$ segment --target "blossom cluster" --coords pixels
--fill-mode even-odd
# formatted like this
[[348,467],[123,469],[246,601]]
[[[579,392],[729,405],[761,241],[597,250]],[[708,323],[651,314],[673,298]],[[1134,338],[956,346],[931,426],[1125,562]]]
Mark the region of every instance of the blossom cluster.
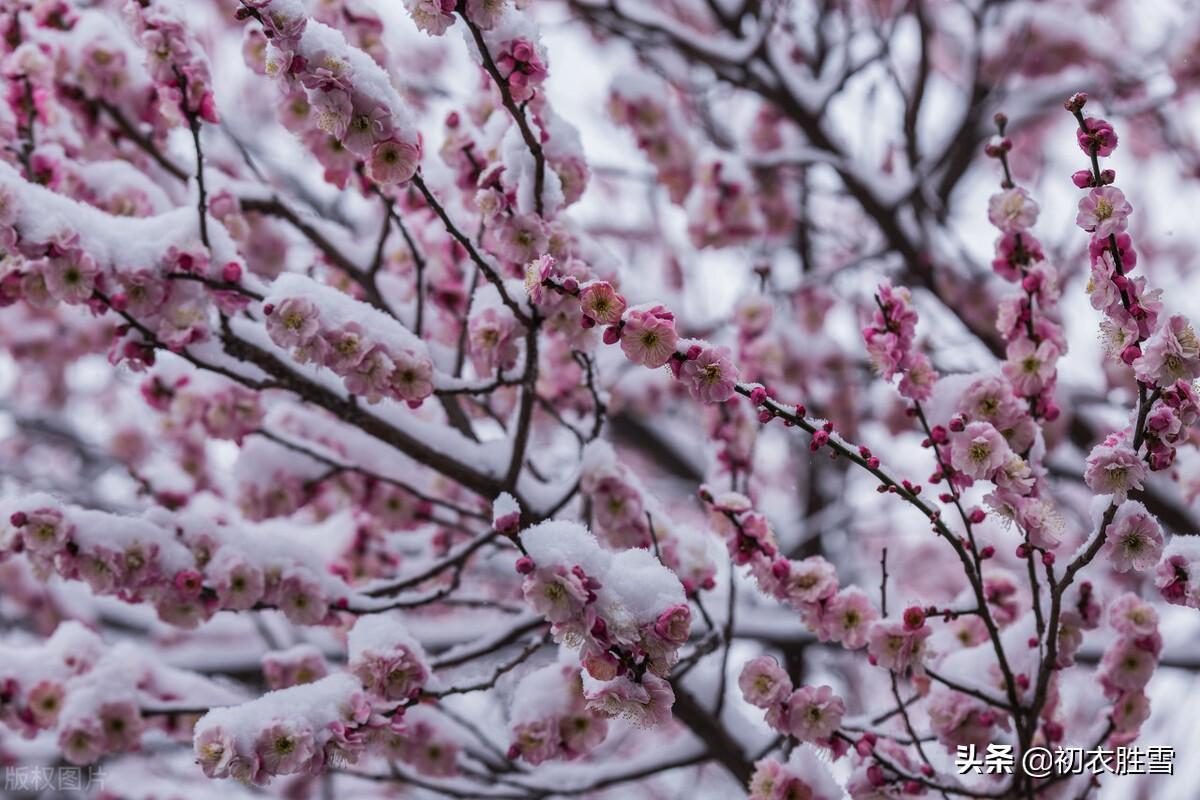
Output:
[[268,689],[275,690],[310,683],[325,677],[330,673],[329,666],[324,655],[319,648],[311,644],[301,644],[282,650],[274,650],[263,655],[262,662],[263,675]]
[[347,391],[363,397],[370,403],[377,403],[386,397],[417,407],[433,392],[433,366],[424,343],[393,320],[331,289],[300,275],[288,274],[276,280],[263,308],[267,321],[267,333],[275,344],[290,351],[297,361],[326,367],[343,379]]
[[527,264],[525,288],[534,304],[546,301],[551,295],[577,297],[582,315],[581,324],[586,328],[603,327],[602,341],[608,345],[618,344],[626,358],[633,363],[652,369],[668,366],[674,378],[684,385],[693,399],[705,404],[724,403],[734,395],[739,376],[729,348],[701,340],[681,338],[677,332],[674,312],[662,304],[651,303],[629,306],[625,298],[607,281],[590,280],[581,283],[576,276],[564,274],[553,257],[543,257]]
[[0,279],[0,304],[8,305],[19,299],[38,309],[48,309],[60,304],[83,305],[100,314],[111,309],[137,321],[118,326],[109,351],[110,361],[141,369],[154,362],[154,347],[178,350],[209,338],[213,305],[229,313],[245,308],[249,300],[237,285],[245,280],[243,267],[227,234],[215,222],[209,229],[211,248],[205,249],[199,240],[194,212],[184,208],[148,219],[117,217],[23,180],[10,165],[0,163],[0,243],[17,258],[8,259]]
[[[1067,351],[1064,333],[1055,319],[1060,293],[1056,268],[1046,260],[1042,246],[1031,230],[1036,223],[1039,209],[1026,190],[1015,186],[1006,178],[1003,190],[989,198],[988,220],[1001,232],[995,246],[993,269],[1003,280],[1020,285],[1021,293],[1002,299],[995,325],[1006,345],[1006,360],[1002,369],[1015,394],[1026,401],[1033,417],[1054,421],[1060,412],[1052,397],[1056,382],[1056,363]],[[988,154],[1001,159],[1007,172],[1008,166],[1007,154],[1013,146],[1010,139],[1003,138],[987,147]],[[1000,114],[997,118],[1002,132],[1006,119]]]
[[[789,559],[781,555],[776,540],[765,515],[753,508],[749,498],[737,493],[715,493],[703,487],[700,496],[708,507],[717,530],[724,536],[733,564],[747,567],[762,591],[800,611],[803,621],[823,641],[833,641],[850,650],[861,649],[876,639],[875,631],[879,624],[879,612],[865,592],[856,587],[840,588],[834,566],[821,556],[813,556],[800,560]],[[906,649],[889,650],[883,666],[894,665],[898,671],[919,660],[921,636],[911,630],[901,633],[905,641],[910,643]]]
[[621,462],[610,444],[602,440],[596,440],[585,447],[582,458],[581,490],[592,501],[594,514],[593,523],[595,532],[605,544],[614,549],[636,548],[655,549],[665,565],[678,576],[687,594],[691,595],[699,590],[712,588],[715,580],[715,566],[706,555],[703,541],[692,527],[676,523],[630,469]]
[[[792,751],[787,760],[783,762],[773,758],[764,758],[755,763],[755,770],[750,780],[749,789],[749,800],[778,800],[782,798],[806,798],[810,800],[834,800],[843,796],[843,791],[834,780],[827,765],[808,747],[798,747]],[[854,797],[869,797],[865,794],[852,793]]]
[[0,646],[0,723],[31,739],[41,731],[54,731],[63,756],[72,764],[91,764],[105,756],[137,748],[144,731],[154,728],[173,735],[187,732],[171,726],[167,717],[144,717],[144,706],[172,706],[186,693],[193,698],[207,696],[221,702],[230,698],[228,692],[194,674],[161,665],[133,643],[123,643],[108,649],[98,635],[74,621],[61,623],[51,636],[37,644],[15,645],[7,641]]
[[517,561],[517,571],[525,575],[522,590],[528,603],[550,622],[555,639],[580,647],[581,662],[590,680],[584,683],[588,708],[612,716],[625,715],[642,724],[656,724],[668,717],[674,697],[669,684],[663,680],[678,658],[678,649],[688,640],[691,614],[680,580],[645,549],[629,549],[614,553],[603,549],[591,534],[579,524],[552,520],[524,530],[520,536],[527,553]]
[[836,749],[837,744],[832,737],[841,724],[845,711],[844,703],[829,686],[804,686],[793,690],[791,680],[775,659],[769,656],[760,656],[744,664],[739,677],[739,686],[746,701],[752,705],[766,710],[766,721],[777,731],[791,736],[801,743],[812,743]]
[[[181,114],[215,124],[219,122],[207,57],[190,30],[172,4],[158,0],[139,0],[127,4],[126,8],[141,45],[146,51],[148,68],[153,81],[160,114],[169,119],[180,119]],[[93,54],[92,62],[104,62]]]
[[[1131,367],[1142,390],[1152,390],[1154,398],[1145,423],[1146,455],[1140,456],[1154,472],[1168,469],[1175,462],[1176,444],[1198,417],[1197,395],[1192,383],[1200,374],[1200,340],[1187,318],[1176,314],[1164,320],[1161,290],[1149,290],[1144,276],[1130,277],[1138,262],[1128,227],[1132,206],[1115,184],[1115,172],[1095,169],[1077,172],[1073,182],[1088,193],[1080,200],[1076,223],[1090,234],[1091,277],[1087,285],[1092,305],[1106,317],[1101,326],[1110,356]],[[1118,139],[1109,122],[1082,116],[1087,96],[1081,93],[1072,97],[1066,104],[1079,123],[1079,145],[1093,159],[1112,155]]]
[[65,579],[84,581],[95,593],[153,605],[162,620],[179,627],[194,628],[221,609],[245,610],[261,606],[275,606],[296,624],[317,625],[333,620],[333,605],[346,600],[349,588],[296,555],[287,537],[261,530],[257,534],[207,521],[200,512],[174,513],[159,508],[141,519],[69,506],[47,495],[34,494],[3,503],[4,527],[0,531],[0,559],[21,552],[42,575],[56,573]]
[[911,293],[903,287],[895,288],[886,282],[877,288],[876,301],[878,307],[872,314],[871,324],[864,327],[862,333],[871,362],[885,381],[891,381],[895,375],[900,374],[899,391],[902,396],[913,401],[929,400],[938,377],[928,357],[916,347],[915,334],[918,316],[912,305]]
[[1126,741],[1133,740],[1150,713],[1149,701],[1144,691],[1157,665],[1164,643],[1158,629],[1158,614],[1152,606],[1134,594],[1126,593],[1114,600],[1108,607],[1108,622],[1116,636],[1102,656],[1098,677],[1105,695],[1113,704],[1111,718],[1119,737]]
[[294,774],[320,775],[331,764],[354,763],[366,749],[373,729],[388,727],[389,722],[372,714],[371,708],[357,680],[348,674],[340,673],[306,684],[269,692],[249,702],[210,710],[196,724],[194,731],[194,750],[201,768],[209,778],[232,777],[245,783],[264,785],[274,776]]
[[370,694],[388,701],[404,701],[416,699],[431,675],[424,651],[419,642],[408,634],[399,619],[383,614],[375,614],[359,618],[351,631],[348,639],[349,655],[349,670],[357,677]]
[[630,129],[638,146],[656,170],[657,183],[665,187],[671,200],[676,203],[682,203],[691,190],[694,180],[694,148],[685,133],[687,127],[667,99],[666,87],[645,74],[628,73],[618,76],[613,82],[608,101],[609,111],[614,120]]
[[326,169],[326,179],[345,187],[358,163],[365,163],[366,175],[378,185],[389,186],[410,180],[420,166],[422,144],[403,103],[383,69],[363,51],[349,45],[341,31],[309,17],[301,0],[247,0],[244,7],[261,23],[270,46],[264,71],[281,81],[285,123],[302,138]]
[[527,673],[513,691],[511,719],[511,743],[507,753],[510,759],[522,758],[533,766],[551,760],[572,760],[587,754],[605,740],[608,730],[607,719],[588,709],[581,672],[577,665],[553,663]]

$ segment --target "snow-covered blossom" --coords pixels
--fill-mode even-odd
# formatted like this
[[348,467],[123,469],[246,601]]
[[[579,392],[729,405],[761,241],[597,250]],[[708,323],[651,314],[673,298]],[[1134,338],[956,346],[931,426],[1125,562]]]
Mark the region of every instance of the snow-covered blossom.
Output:
[[1126,500],[1129,491],[1133,489],[1142,490],[1146,474],[1145,464],[1128,446],[1101,444],[1094,448],[1088,457],[1085,477],[1088,487],[1098,494],[1112,494],[1115,502],[1122,503]]

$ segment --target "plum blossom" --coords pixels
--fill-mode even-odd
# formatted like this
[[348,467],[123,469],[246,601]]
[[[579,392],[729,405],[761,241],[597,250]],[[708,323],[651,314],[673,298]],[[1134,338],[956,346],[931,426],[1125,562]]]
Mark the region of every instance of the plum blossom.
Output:
[[1190,382],[1200,375],[1200,341],[1186,317],[1173,315],[1146,341],[1141,354],[1132,364],[1139,379],[1152,385],[1168,386],[1180,381]]
[[1038,206],[1030,197],[1027,191],[1021,188],[1012,188],[994,195],[989,200],[988,218],[992,224],[1004,232],[1017,232],[1032,228],[1037,219]]
[[680,370],[680,378],[687,386],[692,397],[698,401],[706,403],[719,403],[728,400],[734,393],[734,388],[738,379],[738,372],[732,362],[728,348],[718,347],[716,348],[704,348],[694,360],[690,358],[682,363]]
[[752,705],[765,709],[786,701],[792,690],[792,683],[790,679],[775,659],[769,656],[760,656],[747,662],[743,667],[738,679],[738,683],[745,700]]
[[840,725],[845,711],[844,702],[833,693],[833,689],[828,686],[803,686],[793,692],[787,700],[787,727],[792,736],[802,742],[812,742],[828,739]]
[[1098,494],[1112,494],[1115,502],[1124,503],[1129,491],[1142,489],[1146,474],[1145,465],[1133,450],[1122,444],[1117,445],[1101,444],[1094,448],[1088,457],[1085,478],[1088,487]]
[[621,295],[617,294],[611,285],[606,282],[595,282],[582,287],[580,294],[580,305],[585,317],[601,325],[617,324],[626,308],[625,300]]
[[310,300],[303,298],[288,298],[271,312],[267,319],[267,330],[272,340],[281,347],[298,347],[307,343],[316,335],[320,328],[317,308]]
[[622,318],[623,325],[620,336],[621,348],[630,361],[651,368],[657,368],[665,365],[675,351],[678,336],[675,330],[674,315],[661,306],[637,307],[627,310]]
[[968,424],[962,432],[953,435],[951,449],[953,465],[975,479],[986,479],[991,477],[995,471],[1004,466],[1010,457],[1011,451],[1007,442],[1001,434],[989,422],[973,422]]
[[925,640],[933,633],[928,626],[912,628],[902,621],[883,619],[875,622],[871,625],[868,635],[868,655],[873,663],[883,668],[902,673],[910,669],[919,674],[923,671],[923,661],[925,654]]
[[1118,572],[1141,571],[1149,569],[1158,563],[1163,550],[1163,533],[1157,521],[1142,504],[1135,501],[1127,501],[1119,507],[1107,533],[1103,549],[1113,568]]
[[1121,233],[1125,230],[1128,218],[1133,209],[1119,189],[1110,186],[1092,189],[1079,203],[1079,210],[1076,220],[1077,225],[1087,231],[1092,232],[1095,237],[1104,238]]

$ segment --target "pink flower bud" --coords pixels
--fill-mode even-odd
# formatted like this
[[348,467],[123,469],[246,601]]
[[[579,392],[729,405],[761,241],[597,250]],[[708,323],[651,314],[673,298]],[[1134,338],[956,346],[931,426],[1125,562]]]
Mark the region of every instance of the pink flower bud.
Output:
[[535,567],[533,560],[527,556],[522,556],[515,562],[515,568],[518,573],[522,575],[532,573]]
[[1071,177],[1073,183],[1080,189],[1089,188],[1094,185],[1093,178],[1093,173],[1089,170],[1080,170],[1073,173]]
[[605,344],[610,345],[616,344],[620,339],[620,329],[617,325],[613,325],[606,328],[603,333],[602,339]]
[[903,615],[903,619],[905,627],[910,630],[918,630],[924,626],[925,618],[925,610],[917,606],[913,606],[906,609]]
[[242,278],[242,269],[240,265],[234,262],[230,262],[225,264],[222,270],[222,276],[225,282],[230,283],[236,283]]

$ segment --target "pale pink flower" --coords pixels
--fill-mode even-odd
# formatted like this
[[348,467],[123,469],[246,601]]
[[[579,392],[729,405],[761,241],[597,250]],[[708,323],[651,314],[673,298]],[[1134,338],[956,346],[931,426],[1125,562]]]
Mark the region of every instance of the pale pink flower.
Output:
[[419,145],[404,141],[392,139],[374,144],[367,167],[369,176],[378,183],[387,185],[406,182],[415,175],[421,159],[421,149]]
[[1142,690],[1123,692],[1114,703],[1111,716],[1112,721],[1117,732],[1135,734],[1150,715],[1150,704],[1147,696]]
[[311,572],[302,567],[294,567],[285,572],[280,582],[278,606],[292,623],[304,625],[315,625],[321,623],[328,615],[329,603],[324,591]]
[[750,779],[748,800],[779,800],[782,791],[789,775],[780,762],[773,759],[761,759],[755,763],[755,771]]
[[1112,494],[1115,502],[1124,503],[1129,491],[1134,489],[1141,490],[1147,474],[1146,466],[1133,450],[1123,444],[1111,445],[1103,443],[1094,447],[1087,459],[1087,465],[1084,477],[1088,487],[1098,494]]
[[92,295],[101,269],[91,256],[76,249],[62,257],[48,259],[45,263],[43,275],[47,289],[52,297],[65,303],[78,304],[87,301]]
[[623,317],[624,325],[621,332],[621,348],[630,361],[651,368],[664,366],[674,353],[678,341],[673,314],[660,305],[650,307],[637,307],[627,310]]
[[210,582],[221,607],[232,610],[247,610],[253,608],[263,597],[265,580],[261,569],[247,560],[242,554],[232,547],[223,547],[206,567]]
[[560,718],[559,723],[559,732],[569,758],[589,752],[601,744],[606,738],[608,730],[608,724],[606,720],[582,710],[578,713]]
[[275,690],[311,683],[328,675],[328,666],[320,650],[311,645],[299,645],[288,650],[267,653],[262,660],[263,675],[269,688]]
[[236,754],[234,738],[231,732],[217,725],[204,727],[196,736],[194,742],[194,751],[198,762],[205,776],[209,778],[221,778],[229,776],[230,763]]
[[496,237],[499,248],[499,255],[508,260],[520,264],[526,264],[537,259],[546,250],[548,239],[544,223],[536,215],[528,214],[526,215],[515,215],[500,223],[496,231]]
[[1057,360],[1061,354],[1059,349],[1052,341],[1044,340],[1035,346],[1029,339],[1023,337],[1009,344],[1007,351],[1007,359],[1001,369],[1019,395],[1027,397],[1039,394],[1055,374]]
[[764,655],[746,662],[739,676],[738,683],[744,699],[752,705],[765,709],[785,701],[792,691],[792,682],[787,674],[773,657]]
[[356,155],[364,159],[371,156],[374,145],[390,136],[392,131],[392,112],[384,106],[379,105],[372,108],[355,112],[350,117],[344,138],[344,145]]
[[1121,637],[1108,647],[1101,658],[1100,669],[1102,683],[1109,687],[1114,687],[1122,692],[1141,691],[1147,685],[1158,663],[1158,659],[1153,642],[1142,638]]
[[902,376],[897,388],[900,395],[910,400],[921,402],[929,400],[932,396],[935,385],[939,377],[930,360],[923,352],[913,352],[909,357],[903,368]]
[[689,359],[683,362],[680,371],[680,380],[687,385],[690,395],[699,402],[710,403],[721,403],[733,396],[738,377],[738,372],[730,357],[730,351],[725,347],[705,347],[695,359]]
[[404,0],[404,4],[417,27],[428,35],[441,37],[450,26],[454,24],[455,18],[453,14],[456,3],[452,0]]
[[872,623],[879,618],[879,613],[864,591],[855,587],[850,587],[841,590],[828,600],[823,618],[825,632],[829,639],[840,642],[845,649],[858,649],[867,645],[867,633]]
[[58,736],[58,745],[65,759],[73,765],[85,765],[93,763],[104,753],[104,735],[98,720],[90,717],[77,717],[59,729]]
[[1005,465],[1011,453],[1010,447],[1000,432],[988,422],[977,421],[969,423],[963,431],[952,434],[951,459],[954,467],[975,479],[990,479],[993,474]]
[[296,773],[305,768],[314,754],[313,734],[308,725],[299,721],[283,720],[274,722],[264,727],[256,739],[255,750],[266,772],[271,775],[283,775]]
[[918,674],[923,673],[923,662],[925,651],[925,640],[932,634],[928,624],[916,629],[910,629],[903,621],[886,619],[882,619],[872,624],[868,634],[868,655],[872,663],[889,670],[902,673],[911,667]]
[[329,356],[325,365],[339,375],[345,376],[355,369],[366,355],[370,348],[362,328],[355,322],[349,322],[338,329],[324,333],[324,337],[329,344]]
[[[545,282],[554,275],[557,262],[553,255],[543,254],[526,264],[524,275],[524,287],[532,303],[539,305],[543,304],[548,298]],[[549,297],[556,297],[552,293]]]
[[273,342],[282,347],[288,348],[300,346],[306,343],[316,335],[319,329],[319,313],[314,303],[306,298],[288,298],[275,307],[266,320],[267,331]]
[[40,508],[25,514],[25,521],[21,526],[23,543],[30,551],[47,556],[53,555],[64,546],[71,532],[71,525],[64,517],[61,511],[53,508]]
[[1130,591],[1121,596],[1110,605],[1108,611],[1110,624],[1117,633],[1123,636],[1135,637],[1150,636],[1158,630],[1158,615],[1154,607]]
[[583,287],[579,297],[581,309],[584,315],[601,325],[609,325],[617,323],[626,309],[626,303],[623,297],[615,291],[609,283],[601,281],[590,283]]
[[502,15],[508,4],[508,0],[467,0],[467,18],[482,30],[491,30]]
[[433,365],[427,358],[421,357],[409,350],[404,349],[392,354],[395,367],[391,375],[391,386],[397,397],[410,403],[418,403],[433,393]]
[[[984,748],[992,742],[993,732],[998,716],[989,706],[966,694],[938,687],[929,694],[928,710],[931,729],[942,743],[950,748],[973,744],[978,748]],[[1007,730],[1009,726],[1007,719],[1001,716],[1003,727]]]
[[65,695],[63,685],[57,681],[51,680],[41,680],[30,690],[25,702],[34,723],[38,728],[47,729],[53,728],[58,719]]
[[683,644],[687,641],[690,629],[691,616],[690,607],[685,604],[676,604],[662,612],[654,623],[653,629],[658,638],[671,645],[678,646]]
[[560,566],[549,569],[538,569],[526,577],[522,587],[525,597],[536,611],[544,616],[552,623],[559,624],[567,622],[579,615],[588,600],[589,593],[583,579],[576,573]]
[[1200,588],[1197,577],[1200,572],[1195,565],[1200,561],[1197,557],[1196,547],[1183,544],[1182,537],[1175,537],[1165,553],[1156,570],[1155,584],[1163,598],[1170,604],[1193,607],[1200,607]]
[[989,221],[1003,232],[1019,232],[1030,228],[1035,224],[1038,214],[1038,206],[1030,197],[1027,191],[1021,188],[1012,188],[993,195],[989,200],[988,215]]
[[511,311],[506,307],[488,306],[471,314],[468,323],[468,332],[472,356],[477,372],[485,376],[497,369],[509,369],[515,364],[518,354],[516,337],[517,323]]
[[832,564],[822,556],[812,556],[799,561],[785,560],[776,561],[772,571],[782,573],[778,575],[780,598],[795,606],[817,603],[834,595],[839,587],[836,571]]
[[597,713],[612,717],[623,717],[639,727],[654,727],[670,721],[675,697],[670,683],[648,671],[639,683],[635,682],[626,674],[604,684],[598,691],[587,695],[587,707]]
[[386,350],[380,346],[373,346],[353,370],[345,376],[345,384],[348,391],[366,399],[369,404],[376,404],[389,392],[394,365]]
[[144,725],[138,705],[131,700],[104,702],[98,710],[98,717],[103,736],[103,747],[109,752],[122,752],[136,747],[141,735]]
[[429,672],[421,658],[406,646],[398,644],[388,653],[379,653],[369,649],[349,664],[350,669],[360,680],[368,691],[389,700],[402,700],[415,696],[428,680]]
[[561,740],[558,721],[553,718],[542,718],[537,720],[516,724],[512,730],[512,747],[525,761],[534,766],[559,757],[561,753]]
[[1080,200],[1076,224],[1085,230],[1093,233],[1096,237],[1105,238],[1122,232],[1126,229],[1128,216],[1134,211],[1120,190],[1112,186],[1105,186],[1093,189]]
[[1163,551],[1163,533],[1157,521],[1142,504],[1135,501],[1128,501],[1120,506],[1108,530],[1103,549],[1114,570],[1120,572],[1143,571],[1156,565]]
[[1187,319],[1180,315],[1173,315],[1144,343],[1142,355],[1133,361],[1132,365],[1138,378],[1143,381],[1161,387],[1169,386],[1179,381],[1190,382],[1200,375],[1200,341]]
[[833,693],[833,689],[828,686],[803,686],[792,693],[787,702],[787,721],[788,731],[801,742],[811,742],[828,739],[841,723],[845,710],[844,702]]

